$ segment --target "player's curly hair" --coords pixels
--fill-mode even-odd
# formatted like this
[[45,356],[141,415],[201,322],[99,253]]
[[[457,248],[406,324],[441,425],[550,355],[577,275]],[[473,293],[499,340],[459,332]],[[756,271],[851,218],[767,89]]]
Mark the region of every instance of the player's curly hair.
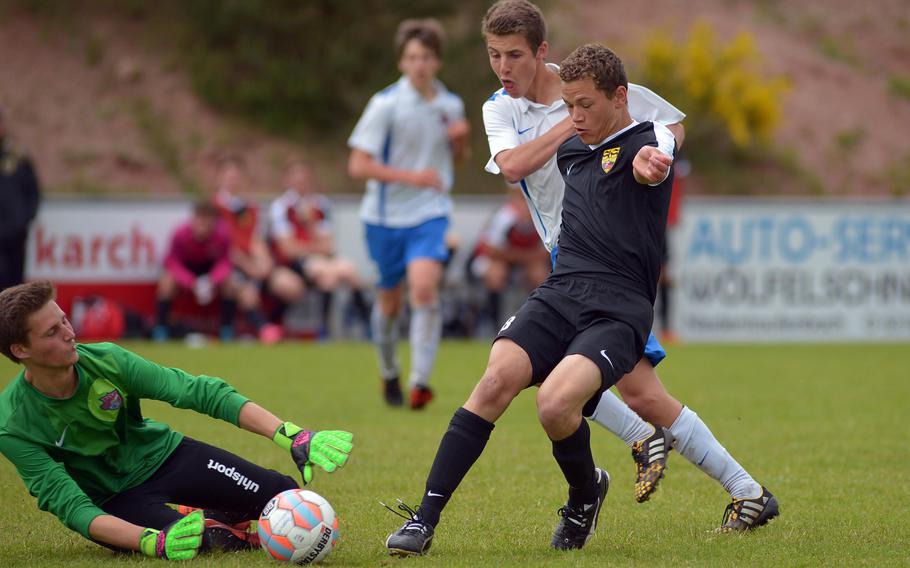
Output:
[[55,298],[56,294],[52,282],[45,280],[41,280],[11,287],[0,292],[0,353],[19,365],[20,361],[11,351],[11,345],[16,344],[28,345],[28,318],[33,314]]
[[542,14],[538,7],[526,0],[500,0],[491,6],[483,18],[481,31],[484,36],[490,35],[501,36],[517,34],[525,38],[534,54],[546,38],[546,24]]
[[592,79],[596,87],[605,93],[611,99],[619,85],[628,88],[628,82],[623,64],[619,57],[609,49],[599,44],[586,44],[573,51],[560,65],[559,75],[563,82],[575,81],[587,77]]
[[422,19],[406,19],[399,24],[395,37],[396,58],[400,60],[405,47],[410,40],[416,39],[425,47],[433,51],[437,58],[441,59],[445,38],[445,32],[439,21],[434,18],[424,18]]

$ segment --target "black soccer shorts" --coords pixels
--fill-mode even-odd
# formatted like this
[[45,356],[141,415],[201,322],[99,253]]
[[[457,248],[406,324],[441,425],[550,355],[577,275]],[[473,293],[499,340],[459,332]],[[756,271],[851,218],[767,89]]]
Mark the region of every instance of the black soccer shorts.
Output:
[[232,524],[243,521],[257,519],[266,503],[275,495],[285,490],[299,488],[295,480],[278,472],[261,467],[227,451],[184,436],[179,445],[151,477],[141,484],[116,495],[100,506],[105,512],[140,526],[161,529],[183,516],[167,504],[176,504],[219,511],[219,519]]
[[562,277],[551,277],[533,292],[515,314],[506,321],[495,339],[508,338],[521,347],[529,356],[532,366],[532,385],[542,383],[562,359],[569,355],[580,354],[594,362],[601,371],[601,387],[582,409],[585,416],[591,416],[602,393],[633,369],[641,357],[653,320],[653,308],[645,297],[611,284],[592,279]]

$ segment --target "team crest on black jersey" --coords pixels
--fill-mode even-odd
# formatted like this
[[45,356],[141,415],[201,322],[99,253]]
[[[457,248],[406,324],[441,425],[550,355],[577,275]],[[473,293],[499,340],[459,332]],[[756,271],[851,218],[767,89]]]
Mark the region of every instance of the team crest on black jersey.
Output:
[[612,168],[615,164],[620,151],[621,147],[615,147],[604,150],[602,157],[601,164],[603,170],[605,174],[610,172]]

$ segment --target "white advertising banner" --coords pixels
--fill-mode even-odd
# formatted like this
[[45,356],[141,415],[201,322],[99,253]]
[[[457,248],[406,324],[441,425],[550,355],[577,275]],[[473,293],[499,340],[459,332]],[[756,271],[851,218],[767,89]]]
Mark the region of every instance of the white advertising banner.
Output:
[[672,262],[675,276],[675,319],[677,334],[686,341],[747,341],[910,340],[910,200],[870,203],[843,201],[777,201],[737,199],[714,200],[690,199],[685,203],[680,227],[674,233]]

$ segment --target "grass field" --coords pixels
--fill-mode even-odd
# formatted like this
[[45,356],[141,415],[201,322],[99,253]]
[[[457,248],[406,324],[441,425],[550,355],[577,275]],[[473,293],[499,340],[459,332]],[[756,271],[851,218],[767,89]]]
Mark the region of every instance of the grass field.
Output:
[[[671,393],[697,411],[736,458],[778,496],[783,516],[763,529],[744,535],[713,535],[728,499],[723,489],[674,452],[666,479],[650,502],[636,505],[632,494],[633,466],[627,447],[599,427],[591,426],[596,462],[610,471],[613,481],[596,536],[582,552],[558,553],[547,548],[565,494],[564,482],[536,418],[532,394],[523,393],[499,423],[485,452],[446,509],[429,557],[403,560],[386,557],[382,541],[400,522],[377,503],[399,497],[416,506],[432,457],[454,409],[462,403],[482,371],[489,348],[484,342],[445,342],[433,377],[438,399],[423,412],[385,408],[380,399],[373,351],[367,343],[285,344],[269,348],[236,344],[191,350],[181,345],[127,344],[131,349],[160,363],[226,378],[239,390],[281,416],[312,428],[340,427],[354,431],[356,446],[350,465],[333,475],[318,474],[311,488],[328,498],[340,515],[342,536],[327,566],[751,566],[910,565],[910,427],[910,345],[842,345],[676,346],[659,370]],[[64,528],[54,517],[39,511],[8,461],[0,459],[0,566],[107,566],[158,562],[138,557],[117,557]],[[158,402],[143,402],[144,413],[196,438],[225,447],[261,464],[297,475],[291,460],[270,442],[190,411],[179,411]],[[208,556],[194,562],[199,566],[275,566],[262,551]],[[0,385],[6,385],[17,369],[6,361],[0,363]]]

